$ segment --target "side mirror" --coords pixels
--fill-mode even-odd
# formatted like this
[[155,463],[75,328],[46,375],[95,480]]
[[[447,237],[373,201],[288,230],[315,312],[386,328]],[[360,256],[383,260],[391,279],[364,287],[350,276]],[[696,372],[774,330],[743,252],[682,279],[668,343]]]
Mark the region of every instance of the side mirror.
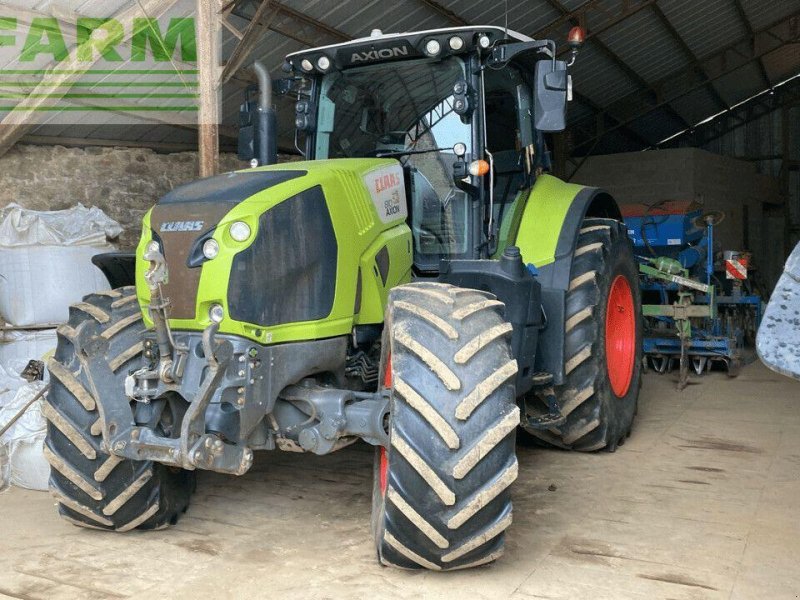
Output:
[[566,127],[566,111],[570,85],[566,61],[541,60],[536,63],[535,72],[535,104],[534,108],[535,128],[545,132],[556,132],[563,131]]

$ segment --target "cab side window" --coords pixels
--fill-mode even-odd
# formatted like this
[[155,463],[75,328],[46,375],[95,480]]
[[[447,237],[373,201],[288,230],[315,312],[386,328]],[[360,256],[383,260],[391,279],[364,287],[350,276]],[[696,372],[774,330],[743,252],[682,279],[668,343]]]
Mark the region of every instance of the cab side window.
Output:
[[518,71],[513,66],[500,70],[486,69],[484,82],[486,103],[486,130],[487,148],[492,153],[494,165],[494,194],[493,219],[496,227],[499,227],[502,220],[510,211],[510,207],[526,184],[527,179],[525,171],[523,147],[531,143],[532,132],[530,119],[521,119],[520,115],[526,111],[525,105],[529,105],[529,90]]

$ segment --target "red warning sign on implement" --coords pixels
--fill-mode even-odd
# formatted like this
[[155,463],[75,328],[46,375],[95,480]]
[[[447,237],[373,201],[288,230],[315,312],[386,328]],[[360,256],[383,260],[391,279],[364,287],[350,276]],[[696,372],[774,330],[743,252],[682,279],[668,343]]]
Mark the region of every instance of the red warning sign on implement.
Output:
[[743,280],[747,279],[747,259],[742,258],[725,260],[726,275],[727,279],[734,279]]

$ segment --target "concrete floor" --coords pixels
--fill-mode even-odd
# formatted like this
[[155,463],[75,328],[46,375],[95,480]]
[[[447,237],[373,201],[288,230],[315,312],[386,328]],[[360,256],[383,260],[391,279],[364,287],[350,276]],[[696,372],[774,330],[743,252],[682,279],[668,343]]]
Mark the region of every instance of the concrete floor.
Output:
[[779,599],[800,597],[800,523],[797,506],[800,495],[800,385],[772,373],[758,363],[747,367],[736,381],[716,372],[678,395],[669,376],[646,376],[637,426],[627,444],[614,454],[586,455],[520,448],[520,477],[514,488],[515,522],[509,532],[506,556],[495,564],[468,572],[442,573],[397,571],[377,565],[369,533],[371,451],[363,445],[326,457],[262,453],[251,472],[239,480],[202,472],[192,507],[176,527],[167,531],[118,535],[78,529],[58,519],[48,494],[13,489],[0,497],[0,599],[169,598],[373,598],[654,599]]

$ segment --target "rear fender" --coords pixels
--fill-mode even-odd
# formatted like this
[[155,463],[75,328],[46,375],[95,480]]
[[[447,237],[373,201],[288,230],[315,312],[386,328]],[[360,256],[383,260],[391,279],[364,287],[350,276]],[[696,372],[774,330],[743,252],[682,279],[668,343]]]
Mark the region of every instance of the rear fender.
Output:
[[537,370],[553,373],[555,385],[563,384],[564,358],[565,297],[569,285],[572,260],[583,220],[588,217],[610,218],[622,221],[622,216],[616,201],[606,192],[597,188],[566,183],[551,175],[543,175],[538,178],[518,218],[518,224],[509,237],[509,243],[519,247],[525,263],[534,265],[538,271],[538,279],[542,287],[542,304],[546,317],[546,327],[540,332],[536,360]]

